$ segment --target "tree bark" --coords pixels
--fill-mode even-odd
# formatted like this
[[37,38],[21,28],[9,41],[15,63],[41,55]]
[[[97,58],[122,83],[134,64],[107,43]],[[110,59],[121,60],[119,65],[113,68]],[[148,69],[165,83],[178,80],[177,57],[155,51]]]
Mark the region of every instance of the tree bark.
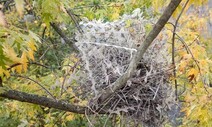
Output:
[[36,104],[47,107],[52,108],[58,109],[66,111],[80,114],[84,114],[86,110],[86,107],[80,106],[75,105],[67,103],[68,102],[58,100],[54,100],[50,98],[45,97],[27,93],[14,90],[9,90],[3,93],[0,93],[0,97],[2,97],[6,98],[23,102],[27,102],[29,103]]

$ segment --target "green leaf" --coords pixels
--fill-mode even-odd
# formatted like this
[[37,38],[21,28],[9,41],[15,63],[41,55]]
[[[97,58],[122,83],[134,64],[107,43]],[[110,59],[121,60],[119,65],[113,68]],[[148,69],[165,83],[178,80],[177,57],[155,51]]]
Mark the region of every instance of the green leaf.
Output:
[[0,87],[0,94],[1,94],[7,91],[8,90],[4,87]]
[[31,31],[29,31],[30,36],[38,42],[42,43],[41,42],[41,41],[39,37],[34,33]]

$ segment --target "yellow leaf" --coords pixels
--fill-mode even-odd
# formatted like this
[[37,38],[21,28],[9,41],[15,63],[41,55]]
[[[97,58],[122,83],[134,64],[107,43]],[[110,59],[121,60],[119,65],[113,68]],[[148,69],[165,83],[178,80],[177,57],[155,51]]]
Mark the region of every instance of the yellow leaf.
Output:
[[196,6],[201,6],[207,2],[209,1],[207,0],[190,0],[190,3],[194,4]]
[[190,107],[191,108],[186,111],[186,116],[189,116],[195,108],[196,106],[197,105],[193,105]]
[[24,0],[15,0],[16,9],[20,16],[23,16],[24,8]]
[[30,47],[33,51],[37,51],[37,49],[34,42],[30,41],[31,42],[28,42],[29,49]]
[[34,51],[30,49],[29,50],[27,53],[27,56],[32,60],[34,61]]
[[176,19],[182,10],[182,7],[183,6],[179,5],[174,12],[173,15],[174,19],[175,17]]
[[202,47],[198,45],[194,45],[196,46],[192,47],[192,49],[191,49],[194,56],[194,58],[199,58],[197,59],[203,58],[204,58],[204,57],[206,53],[205,48]]
[[[179,56],[179,57],[183,57],[186,53],[187,55],[187,52],[183,50],[178,52]],[[181,46],[180,48],[182,48]]]
[[204,104],[208,102],[208,96],[206,95],[204,95],[200,97],[201,103],[205,103]]
[[70,114],[66,116],[66,120],[70,121],[74,119],[74,115],[72,113],[68,113]]
[[189,81],[196,80],[199,73],[198,69],[192,68],[188,71],[187,75],[189,80]]
[[5,56],[9,58],[9,59],[15,63],[19,63],[20,62],[20,58],[18,58],[16,53],[15,52],[13,48],[6,44],[2,46],[5,47],[3,49]]
[[0,68],[0,77],[3,77],[5,74],[7,78],[10,76],[10,72],[9,74],[8,70],[3,69],[1,65]]
[[127,25],[124,26],[129,27],[130,27],[132,23],[132,21],[130,20],[128,20],[124,23]]
[[187,102],[191,102],[195,100],[195,96],[193,96],[189,94],[188,93],[185,97],[185,101]]
[[133,5],[137,4],[137,0],[131,0],[131,4]]
[[115,9],[114,7],[112,11],[111,9],[111,13],[108,15],[110,15],[112,20],[115,20],[119,18],[120,10],[117,6]]
[[159,12],[157,11],[159,10],[163,7],[166,6],[167,2],[167,0],[153,0],[152,2],[152,6],[155,12]]
[[179,65],[179,70],[180,72],[184,72],[186,68],[187,64],[187,62],[185,61],[181,61]]
[[75,54],[71,54],[70,56],[70,60],[74,62],[75,63],[79,61],[79,58],[75,56],[77,55]]
[[194,73],[195,77],[199,72],[197,69],[193,68],[191,68],[188,73],[188,75],[193,75]]
[[199,60],[199,64],[202,72],[205,73],[209,71],[209,61],[211,60],[204,59],[203,60]]
[[183,57],[184,60],[189,60],[193,57],[189,54],[184,54]]
[[120,13],[117,12],[113,13],[111,19],[114,20],[118,19],[119,18],[119,14]]
[[6,76],[8,79],[10,76],[10,74],[8,70],[4,70],[3,72]]
[[15,69],[17,73],[21,74],[22,72],[22,66],[17,66],[13,69]]
[[3,77],[3,73],[4,69],[3,70],[2,66],[0,66],[0,77]]
[[21,57],[21,61],[24,73],[25,72],[27,71],[28,64],[28,61],[26,55],[26,54],[27,53],[23,52]]

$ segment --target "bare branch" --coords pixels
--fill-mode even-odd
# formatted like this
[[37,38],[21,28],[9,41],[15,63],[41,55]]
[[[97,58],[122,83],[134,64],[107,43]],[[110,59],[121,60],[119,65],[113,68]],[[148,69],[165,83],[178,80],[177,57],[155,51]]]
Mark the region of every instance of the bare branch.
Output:
[[191,54],[192,58],[196,64],[200,74],[201,74],[201,70],[197,60],[196,59],[193,54],[189,47],[183,39],[177,34],[176,35],[178,38],[183,44],[188,52]]
[[52,95],[50,91],[46,89],[43,85],[33,79],[30,78],[26,76],[19,75],[15,75],[11,74],[11,76],[18,77],[22,78],[27,79],[39,85],[42,89],[46,91],[46,93],[50,95],[52,98],[56,100],[54,96]]
[[73,11],[70,9],[66,9],[66,10],[68,14],[71,18],[75,25],[75,26],[80,33],[83,33],[83,31],[80,26],[77,20],[78,16],[76,19],[76,15],[74,15]]
[[86,109],[86,107],[79,106],[77,105],[73,105],[68,103],[64,101],[53,100],[53,99],[45,97],[32,94],[29,94],[27,93],[14,90],[9,90],[3,93],[0,93],[0,97],[2,97],[6,98],[23,102],[27,102],[29,103],[36,104],[47,107],[52,108],[58,109],[71,112],[80,114],[84,114]]
[[38,62],[29,62],[27,63],[37,65],[43,67],[47,69],[51,68],[47,66]]
[[58,25],[54,23],[50,23],[50,24],[55,31],[61,36],[66,43],[70,43],[73,44],[74,42],[72,40],[68,39],[68,38],[65,34],[59,27]]
[[177,77],[176,71],[175,58],[175,38],[177,27],[179,20],[185,9],[189,1],[190,0],[187,0],[182,9],[180,13],[177,18],[173,27],[174,27],[172,38],[172,64],[174,67],[173,71],[174,79],[175,86],[175,90],[176,102],[178,98],[178,92],[177,94],[178,88],[177,81],[176,77]]

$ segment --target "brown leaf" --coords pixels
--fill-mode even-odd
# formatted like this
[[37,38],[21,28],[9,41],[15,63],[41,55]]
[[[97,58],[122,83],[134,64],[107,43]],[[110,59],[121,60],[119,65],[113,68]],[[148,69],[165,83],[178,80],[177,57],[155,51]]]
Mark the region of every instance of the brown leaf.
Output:
[[194,77],[195,77],[193,73],[192,75],[189,75],[188,77],[190,83],[193,79],[194,81]]

